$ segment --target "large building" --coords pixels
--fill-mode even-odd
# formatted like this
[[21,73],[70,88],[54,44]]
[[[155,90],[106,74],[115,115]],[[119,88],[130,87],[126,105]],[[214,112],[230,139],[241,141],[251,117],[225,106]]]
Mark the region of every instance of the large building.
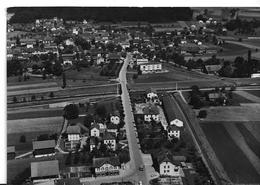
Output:
[[151,73],[158,72],[162,70],[162,65],[161,63],[153,62],[148,62],[150,63],[140,64],[140,69],[142,73]]

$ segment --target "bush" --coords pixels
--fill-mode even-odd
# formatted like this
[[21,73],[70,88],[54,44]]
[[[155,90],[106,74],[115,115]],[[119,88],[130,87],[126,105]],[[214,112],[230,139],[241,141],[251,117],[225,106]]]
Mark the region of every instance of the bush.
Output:
[[207,111],[206,110],[203,110],[199,111],[198,117],[201,118],[206,118],[207,116]]
[[49,97],[52,98],[54,97],[54,93],[52,92],[50,92]]
[[70,119],[74,119],[78,118],[79,112],[78,108],[76,104],[70,104],[66,106],[65,105],[64,112],[64,118],[70,120]]
[[13,98],[13,103],[17,103],[17,97],[15,95]]

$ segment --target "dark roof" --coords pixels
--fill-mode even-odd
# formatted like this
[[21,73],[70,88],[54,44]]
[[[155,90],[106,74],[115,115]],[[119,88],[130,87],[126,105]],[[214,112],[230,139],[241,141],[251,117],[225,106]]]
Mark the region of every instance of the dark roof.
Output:
[[33,150],[40,149],[54,148],[56,145],[55,140],[45,140],[43,141],[33,141]]
[[181,128],[175,125],[169,125],[167,129],[170,130],[181,130]]
[[113,133],[109,132],[105,132],[103,136],[103,140],[110,140],[115,139],[115,135],[114,137]]
[[159,157],[157,159],[159,164],[163,162],[169,162],[175,165],[176,165],[180,166],[181,164],[181,162],[185,162],[186,161],[186,157],[184,156],[174,156],[170,153],[169,152],[165,153],[161,155],[159,155]]
[[117,157],[106,157],[102,158],[94,158],[93,161],[93,167],[98,168],[104,165],[105,164],[110,164],[114,166],[120,166],[119,158]]
[[52,160],[50,161],[33,162],[31,164],[31,176],[32,178],[36,177],[40,177],[53,176],[59,175],[59,164],[58,160]]
[[90,145],[96,145],[97,143],[96,144],[96,139],[94,137],[90,137]]
[[7,153],[15,153],[15,146],[8,146],[7,149]]
[[81,127],[80,127],[77,125],[73,126],[68,126],[67,129],[66,133],[69,134],[80,134],[81,132]]
[[173,109],[172,104],[172,100],[170,96],[171,95],[165,94],[164,94],[162,99],[164,110],[166,114],[167,120],[168,118],[168,123],[169,123],[177,118],[177,115],[176,115],[174,110]]
[[68,178],[64,179],[60,179],[56,181],[55,185],[81,185],[79,178]]
[[97,128],[99,131],[100,128],[98,123],[95,123],[91,124],[91,131],[93,128]]
[[49,148],[45,149],[38,149],[33,152],[34,156],[36,155],[51,154],[55,153],[55,148]]

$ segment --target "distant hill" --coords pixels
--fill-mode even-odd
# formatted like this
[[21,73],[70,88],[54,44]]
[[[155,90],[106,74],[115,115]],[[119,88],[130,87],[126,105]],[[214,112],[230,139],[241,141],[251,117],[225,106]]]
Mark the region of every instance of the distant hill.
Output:
[[8,13],[15,13],[15,15],[10,19],[10,23],[28,23],[33,22],[37,19],[44,18],[50,18],[57,17],[62,18],[65,20],[76,20],[81,21],[84,19],[91,19],[98,22],[109,21],[109,22],[132,21],[162,22],[167,22],[181,20],[190,20],[192,17],[192,9],[185,7],[146,7],[142,8],[134,7],[108,7],[110,8],[102,7],[12,7],[7,10]]

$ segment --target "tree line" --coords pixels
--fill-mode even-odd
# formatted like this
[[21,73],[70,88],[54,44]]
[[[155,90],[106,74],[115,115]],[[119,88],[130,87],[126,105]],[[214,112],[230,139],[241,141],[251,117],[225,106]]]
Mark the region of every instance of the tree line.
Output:
[[181,20],[187,21],[192,19],[193,12],[190,8],[186,7],[169,7],[165,8],[161,7],[145,7],[141,8],[135,7],[108,7],[110,8],[102,7],[51,7],[53,8],[45,7],[12,7],[7,10],[8,13],[15,13],[15,15],[10,19],[10,23],[27,23],[34,22],[36,19],[57,17],[62,18],[65,20],[74,20],[81,21],[84,19],[91,19],[97,21],[107,21],[111,22],[130,21],[137,21],[160,22],[165,22]]

